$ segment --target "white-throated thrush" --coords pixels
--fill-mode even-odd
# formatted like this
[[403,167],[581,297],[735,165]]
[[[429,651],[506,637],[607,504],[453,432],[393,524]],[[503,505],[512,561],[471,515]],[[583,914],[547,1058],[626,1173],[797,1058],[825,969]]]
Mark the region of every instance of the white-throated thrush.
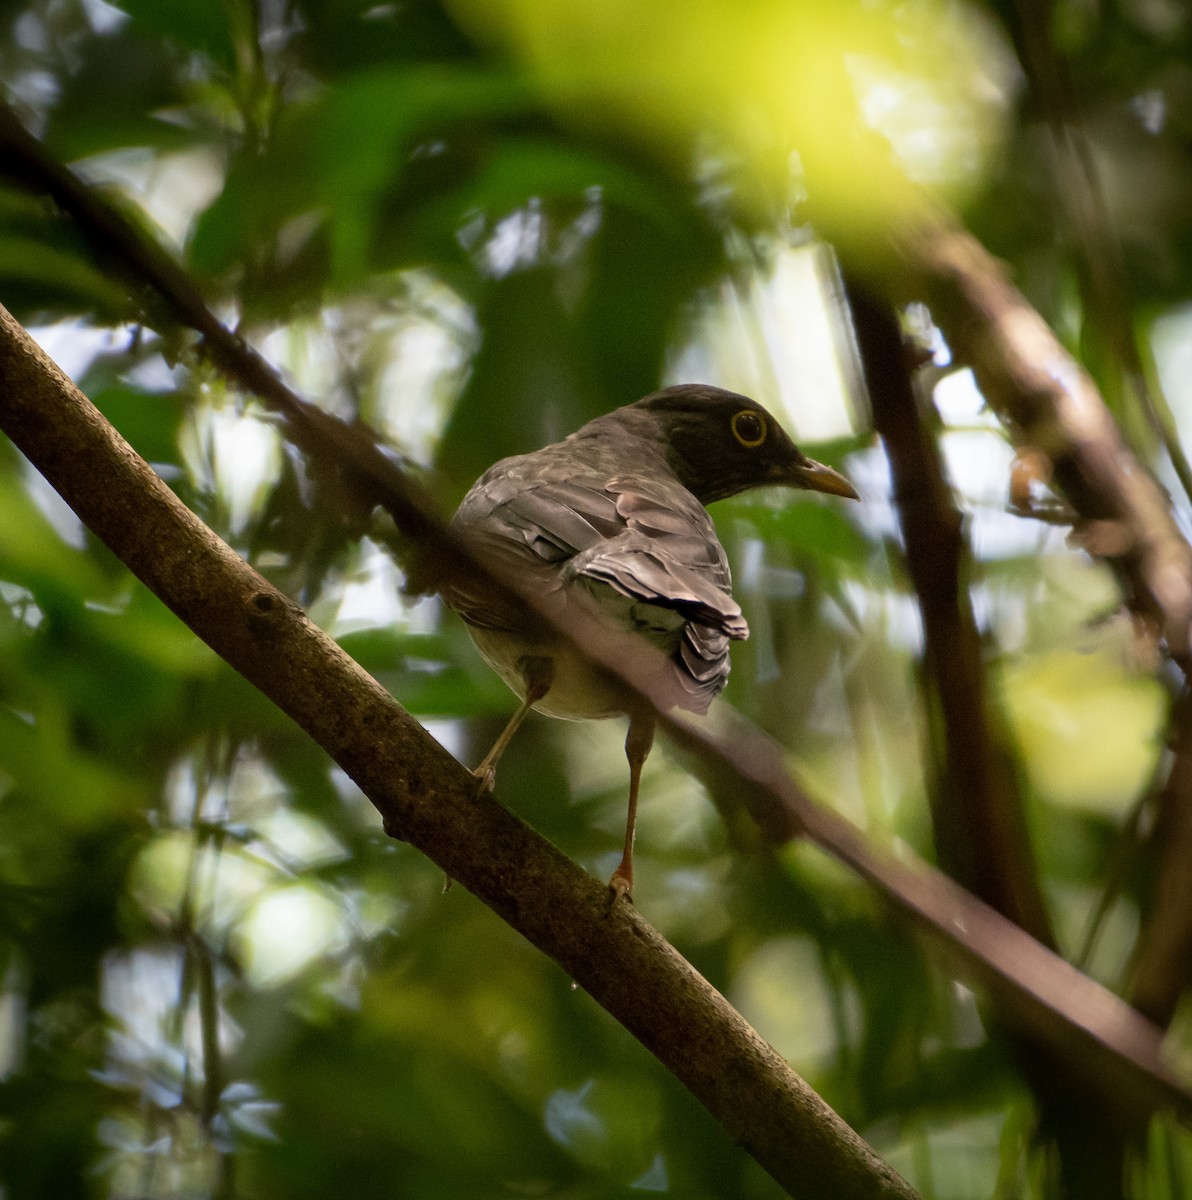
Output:
[[[662,652],[652,690],[670,706],[703,714],[728,679],[730,641],[748,637],[748,625],[732,596],[729,565],[705,505],[760,486],[784,486],[855,498],[858,494],[842,475],[802,454],[769,412],[750,398],[703,384],[667,388],[592,421],[559,443],[496,463],[479,478],[462,501],[451,524],[564,618],[569,606],[583,606],[618,652],[630,656],[640,636]],[[630,770],[629,805],[623,856],[609,884],[619,898],[631,892],[633,839],[641,768],[653,742],[654,712],[605,672],[594,667],[527,610],[455,582],[444,590],[444,599],[460,613],[483,657],[523,701],[475,773],[490,788],[499,758],[530,709],[567,719],[630,717],[625,748]]]

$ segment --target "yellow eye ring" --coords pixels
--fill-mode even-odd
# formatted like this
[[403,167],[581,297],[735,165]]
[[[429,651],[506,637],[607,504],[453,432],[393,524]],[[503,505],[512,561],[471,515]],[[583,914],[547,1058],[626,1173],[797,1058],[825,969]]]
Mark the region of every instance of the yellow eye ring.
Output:
[[732,432],[737,441],[744,447],[750,449],[758,447],[765,441],[767,434],[766,422],[763,415],[754,410],[747,409],[739,412],[733,416],[731,423]]

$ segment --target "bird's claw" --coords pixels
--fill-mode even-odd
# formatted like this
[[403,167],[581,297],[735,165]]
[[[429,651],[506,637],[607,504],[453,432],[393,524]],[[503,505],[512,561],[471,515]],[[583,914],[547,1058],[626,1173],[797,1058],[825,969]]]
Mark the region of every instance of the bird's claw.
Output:
[[632,876],[625,874],[619,870],[614,873],[609,882],[609,887],[612,894],[610,908],[610,912],[623,902],[632,903]]

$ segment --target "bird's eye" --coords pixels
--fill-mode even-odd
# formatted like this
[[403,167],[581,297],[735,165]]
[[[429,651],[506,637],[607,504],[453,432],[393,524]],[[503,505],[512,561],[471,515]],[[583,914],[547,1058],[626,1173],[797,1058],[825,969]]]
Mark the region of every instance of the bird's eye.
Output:
[[744,410],[733,416],[731,424],[733,433],[738,442],[746,448],[756,448],[764,442],[767,433],[765,421],[762,415],[752,410]]

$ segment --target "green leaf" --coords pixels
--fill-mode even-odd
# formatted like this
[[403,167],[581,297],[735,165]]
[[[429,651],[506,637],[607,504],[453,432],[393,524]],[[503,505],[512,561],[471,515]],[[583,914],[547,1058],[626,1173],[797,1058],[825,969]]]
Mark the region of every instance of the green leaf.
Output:
[[16,233],[0,231],[0,286],[4,291],[6,305],[17,311],[89,312],[105,320],[119,320],[126,317],[130,308],[126,290],[85,255]]
[[227,15],[230,5],[209,0],[116,0],[116,6],[131,16],[137,27],[144,31],[163,36],[185,48],[199,51],[226,68],[231,69],[235,62],[234,38]]

